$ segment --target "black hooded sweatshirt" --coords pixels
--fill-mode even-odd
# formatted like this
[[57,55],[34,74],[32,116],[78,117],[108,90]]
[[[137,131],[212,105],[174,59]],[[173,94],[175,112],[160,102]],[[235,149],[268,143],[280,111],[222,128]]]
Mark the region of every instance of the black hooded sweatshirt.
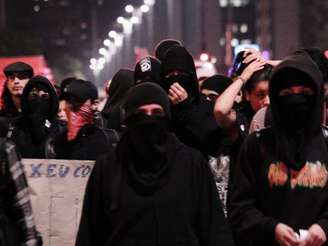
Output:
[[[83,209],[76,245],[81,246],[101,245],[106,246],[161,246],[174,246],[183,245],[198,246],[233,245],[230,231],[224,217],[212,175],[208,165],[200,153],[184,145],[172,134],[168,132],[165,123],[169,116],[169,102],[165,92],[157,85],[150,83],[143,83],[130,90],[128,99],[125,105],[127,116],[125,120],[127,127],[116,149],[103,156],[97,160],[88,182],[85,194]],[[137,113],[139,106],[156,103],[164,108],[165,116],[148,115]]]
[[122,109],[121,109],[124,99],[124,97],[127,92],[134,84],[134,71],[126,69],[120,69],[114,76],[111,82],[109,89],[108,99],[101,113],[106,121],[105,127],[109,129],[113,129],[120,132],[121,131],[122,115]]
[[[188,98],[184,101],[178,104],[172,106],[172,116],[173,114],[172,130],[181,141],[186,144],[201,151],[206,156],[209,154],[214,154],[218,145],[219,134],[221,134],[221,130],[215,120],[213,112],[215,102],[205,101],[207,102],[200,101],[200,96],[195,66],[192,56],[189,53],[184,47],[178,46],[174,46],[168,50],[162,61],[162,77],[161,86],[168,92],[169,88],[174,82],[178,82],[188,93]],[[167,75],[174,71],[179,71],[188,74],[188,76],[175,77],[168,79]]]
[[[41,76],[35,76],[29,80],[24,89],[22,96],[22,115],[13,122],[9,135],[10,139],[14,141],[23,158],[46,158],[49,146],[48,145],[48,139],[52,136],[60,132],[60,121],[56,118],[58,110],[58,98],[54,87],[49,80]],[[42,111],[40,104],[33,105],[32,106],[28,99],[29,92],[36,87],[41,88],[49,93],[49,97],[47,109]]]
[[[231,197],[228,215],[232,228],[240,245],[270,246],[278,245],[275,239],[275,228],[278,223],[283,223],[293,228],[296,233],[301,229],[307,230],[315,223],[319,224],[328,236],[328,154],[321,127],[321,121],[323,101],[322,93],[321,74],[315,64],[306,55],[295,55],[287,58],[275,69],[271,79],[269,89],[273,119],[273,126],[248,136],[243,144],[235,172],[233,173],[235,180],[231,189]],[[297,121],[294,128],[286,129],[291,119],[289,115],[294,116],[298,106],[285,112],[281,104],[288,96],[278,96],[278,92],[289,84],[293,86],[298,83],[305,83],[316,92],[303,121],[308,123],[302,123],[304,127],[301,131],[296,131]],[[308,97],[301,94],[303,98]]]

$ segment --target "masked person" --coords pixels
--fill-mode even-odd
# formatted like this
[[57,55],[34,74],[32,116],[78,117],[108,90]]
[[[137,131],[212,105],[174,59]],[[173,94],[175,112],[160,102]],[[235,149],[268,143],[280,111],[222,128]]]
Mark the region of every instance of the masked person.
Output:
[[0,138],[0,158],[1,162],[0,167],[0,246],[42,246],[42,240],[40,235],[36,229],[29,194],[28,186],[25,175],[23,166],[19,155],[14,144],[4,138]]
[[24,88],[22,96],[22,116],[17,119],[10,127],[8,134],[8,136],[16,145],[23,158],[47,158],[47,154],[51,146],[47,144],[49,139],[53,134],[56,135],[58,128],[57,114],[58,110],[58,98],[54,87],[47,78],[40,76],[36,76],[31,78]]
[[172,112],[173,117],[172,126],[173,131],[182,142],[201,151],[206,157],[214,148],[210,147],[216,145],[215,141],[220,130],[220,128],[213,117],[214,102],[208,101],[201,101],[194,61],[190,54],[184,47],[178,46],[174,46],[168,50],[162,62],[162,79],[159,84],[165,89],[171,102]]
[[134,74],[135,83],[138,84],[144,82],[154,81],[158,81],[158,84],[161,80],[161,62],[157,59],[153,57],[149,56],[142,59],[136,64]]
[[30,78],[34,76],[33,68],[29,64],[22,62],[17,62],[10,64],[4,68],[4,73],[6,77],[6,81],[4,90],[1,97],[3,106],[0,112],[0,116],[5,117],[14,118],[19,116],[21,111],[21,97],[25,86]]
[[123,115],[122,106],[123,102],[125,98],[126,93],[134,84],[134,74],[132,70],[124,69],[120,69],[114,76],[110,84],[108,91],[108,98],[106,103],[101,113],[106,122],[105,124],[108,129],[113,129],[118,132],[122,132],[122,113]]
[[160,61],[162,61],[164,57],[165,56],[167,51],[174,46],[182,46],[182,44],[179,40],[173,39],[163,39],[156,45],[155,50],[155,57]]
[[308,55],[292,55],[281,62],[275,69],[272,76],[269,89],[273,123],[271,127],[249,136],[244,142],[234,175],[236,178],[231,190],[231,197],[229,219],[240,245],[295,245],[299,246],[327,245],[326,238],[328,231],[328,193],[328,175],[327,166],[328,156],[327,147],[321,126],[323,102],[322,77],[318,68]]
[[[230,168],[235,162],[243,139],[238,135],[238,131],[237,127],[223,130],[221,130],[218,135],[214,135],[215,139],[211,141],[211,147],[210,145],[211,152],[208,157],[209,164],[211,168],[214,177],[218,192],[220,198],[222,203],[225,214],[227,213],[228,193],[229,184],[230,176]],[[207,101],[215,103],[216,99],[233,83],[232,79],[223,75],[214,75],[204,80],[201,87],[201,100],[206,102]],[[213,114],[213,109],[209,112]]]
[[215,75],[205,79],[202,83],[201,88],[200,86],[201,94],[201,100],[205,101],[206,100],[210,101],[215,102],[218,96],[223,93],[226,88],[231,85],[232,81],[230,78],[223,75]]
[[172,134],[168,131],[167,123],[170,118],[170,108],[168,99],[166,94],[159,86],[152,83],[143,83],[132,88],[128,93],[124,106],[126,113],[124,121],[127,127],[116,149],[103,156],[97,160],[87,185],[84,201],[83,210],[76,245],[80,246],[95,245],[169,245],[233,245],[231,236],[223,214],[209,167],[200,153],[184,145]]
[[97,88],[90,82],[79,79],[73,79],[64,89],[61,98],[65,100],[65,110],[67,117],[67,131],[63,134],[57,137],[55,141],[55,157],[58,159],[94,160],[100,155],[105,152],[114,145],[117,137],[114,132],[109,130],[103,129],[95,125],[94,121],[95,101],[97,100],[98,94]]
[[[323,124],[327,124],[327,119],[328,113],[327,115],[328,95],[328,59],[320,48],[314,47],[308,47],[295,51],[294,54],[300,54],[309,55],[316,64],[320,70],[323,76],[324,91],[325,103],[323,119]],[[272,123],[272,115],[270,105],[258,111],[254,116],[251,123],[250,129],[250,133],[256,131],[260,130],[271,125]]]

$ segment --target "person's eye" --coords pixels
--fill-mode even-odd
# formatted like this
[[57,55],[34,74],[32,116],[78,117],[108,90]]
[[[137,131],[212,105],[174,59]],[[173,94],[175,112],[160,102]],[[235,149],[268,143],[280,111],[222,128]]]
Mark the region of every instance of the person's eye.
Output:
[[153,112],[153,115],[159,116],[163,116],[164,114],[164,112],[163,111],[159,109],[155,109]]
[[310,90],[304,90],[300,93],[307,96],[312,96],[313,94],[314,93]]

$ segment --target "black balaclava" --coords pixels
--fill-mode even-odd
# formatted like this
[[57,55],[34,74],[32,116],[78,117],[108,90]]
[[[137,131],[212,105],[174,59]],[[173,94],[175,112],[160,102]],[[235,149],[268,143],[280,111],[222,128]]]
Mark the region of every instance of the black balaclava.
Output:
[[[135,188],[142,193],[148,193],[156,190],[167,181],[165,175],[168,169],[169,148],[171,147],[169,143],[169,135],[167,129],[167,122],[170,117],[170,110],[168,97],[164,91],[156,84],[146,82],[131,88],[128,93],[124,105],[125,113],[126,111],[125,120],[126,128],[119,143],[117,151],[119,157],[122,161],[124,166],[128,172],[130,180]],[[165,115],[146,115],[138,112],[139,107],[148,104],[158,104],[164,109]]]
[[[284,161],[290,168],[299,169],[303,167],[311,154],[315,148],[318,152],[324,145],[324,140],[322,142],[321,125],[323,101],[322,78],[320,71],[313,61],[306,55],[293,55],[286,58],[281,64],[276,67],[270,80],[270,87],[269,91],[276,142],[277,153],[281,161]],[[283,96],[278,96],[279,92],[283,89],[298,85],[311,88],[314,92],[314,96],[310,96],[301,94],[295,94]]]
[[134,74],[135,83],[138,84],[143,82],[152,81],[156,82],[156,84],[160,84],[161,78],[161,62],[157,59],[153,57],[149,56],[142,59],[136,64]]
[[182,43],[180,41],[173,39],[164,39],[157,44],[155,48],[155,56],[158,60],[162,61],[167,51],[174,46],[182,46]]
[[132,70],[126,69],[120,69],[114,76],[109,87],[108,99],[102,111],[102,113],[104,116],[115,110],[119,109],[122,105],[124,101],[125,96],[127,92],[134,84],[134,73]]
[[[50,129],[51,123],[56,116],[58,111],[58,98],[54,87],[48,79],[44,77],[40,76],[36,76],[31,78],[24,88],[22,96],[22,110],[23,118],[26,123],[29,127],[32,137],[35,142],[39,142],[43,141],[48,128]],[[30,97],[29,94],[34,89],[41,90],[46,92],[50,95],[47,98],[38,96],[34,97]]]
[[203,84],[202,82],[201,90],[205,89],[212,90],[218,93],[219,95],[223,93],[232,83],[232,79],[223,75],[214,75],[204,80]]
[[[162,61],[162,81],[164,89],[168,92],[171,85],[175,82],[177,82],[187,91],[189,99],[194,102],[195,101],[199,101],[199,90],[195,65],[192,57],[188,51],[183,47],[179,46],[175,46],[168,50],[165,56]],[[177,75],[172,75],[169,77],[167,76],[173,72],[177,72]]]

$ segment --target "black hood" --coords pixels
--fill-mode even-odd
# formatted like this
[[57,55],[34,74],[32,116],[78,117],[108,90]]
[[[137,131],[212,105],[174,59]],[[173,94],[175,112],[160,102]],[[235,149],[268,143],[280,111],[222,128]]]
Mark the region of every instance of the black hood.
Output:
[[190,85],[188,85],[191,90],[190,97],[199,101],[199,87],[198,82],[195,65],[193,58],[189,52],[185,48],[181,46],[174,46],[168,50],[162,61],[162,81],[164,89],[168,92],[169,88],[170,88],[171,84],[167,84],[165,77],[172,72],[177,71],[184,72],[190,76]]
[[120,69],[114,76],[109,87],[108,99],[106,103],[102,112],[105,115],[121,107],[124,101],[125,96],[127,92],[134,84],[134,73],[132,70],[124,69]]
[[33,113],[33,109],[30,109],[28,103],[28,95],[31,90],[35,87],[37,86],[41,86],[46,88],[49,95],[51,107],[51,109],[47,115],[47,119],[51,120],[55,118],[57,115],[59,106],[58,97],[56,93],[55,89],[51,82],[46,78],[42,76],[35,76],[30,79],[26,85],[23,91],[22,98],[22,115],[27,116]]
[[[272,112],[274,136],[276,145],[276,154],[279,161],[283,161],[288,166],[299,171],[306,163],[306,161],[316,161],[327,157],[327,150],[321,129],[321,125],[323,112],[323,103],[322,74],[316,65],[308,55],[304,54],[302,55],[292,55],[283,60],[281,64],[276,67],[270,80],[269,91]],[[298,94],[294,94],[282,96],[278,96],[279,91],[296,85],[302,85],[310,88],[314,91],[314,95]]]
[[157,44],[155,48],[155,55],[158,60],[162,61],[167,51],[174,46],[182,46],[182,43],[180,41],[173,39],[164,39]]
[[135,86],[129,90],[124,103],[125,114],[126,112],[125,118],[127,118],[134,114],[139,107],[144,105],[151,104],[157,104],[163,107],[165,113],[167,118],[171,118],[171,113],[169,100],[167,95],[163,89],[158,85],[152,82],[146,82]]
[[281,88],[286,88],[289,83],[293,83],[295,80],[300,79],[313,89],[315,93],[315,100],[311,115],[308,116],[312,119],[311,124],[307,130],[308,133],[313,134],[320,129],[322,119],[323,105],[323,93],[322,74],[317,66],[308,55],[304,54],[295,54],[297,55],[292,55],[283,60],[274,70],[269,84],[269,89],[270,101],[272,110],[273,120],[275,127],[282,128],[284,119],[282,117],[278,108],[279,108],[277,100],[278,100],[277,94]]

